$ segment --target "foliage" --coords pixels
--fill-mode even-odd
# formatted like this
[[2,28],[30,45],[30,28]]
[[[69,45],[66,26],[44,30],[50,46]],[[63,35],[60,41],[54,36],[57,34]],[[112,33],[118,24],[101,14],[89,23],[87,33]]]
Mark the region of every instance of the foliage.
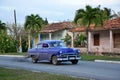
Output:
[[32,14],[27,16],[26,17],[26,18],[24,26],[25,30],[28,30],[29,31],[31,35],[35,36],[35,34],[37,34],[45,24],[49,24],[48,23],[47,19],[44,21],[40,16],[36,14],[37,15]]
[[6,24],[4,23],[0,20],[0,33],[4,33],[5,32],[6,34],[7,27],[6,29]]
[[0,30],[6,30],[6,24],[4,23],[0,20]]
[[[23,25],[17,24],[17,26],[14,25],[16,24],[11,24],[7,23],[7,27],[9,35],[11,35],[13,39],[13,40],[17,42],[15,45],[16,45],[16,51],[18,52],[20,48],[20,44],[22,47],[22,51],[25,52],[27,51],[27,36],[26,32],[22,26]],[[21,36],[21,40],[20,42],[20,38]]]
[[48,23],[47,17],[44,21],[43,19],[43,24],[45,25],[49,24]]
[[86,43],[86,36],[82,34],[78,34],[75,39],[74,41],[75,47],[85,47]]
[[61,39],[67,44],[65,45],[71,45],[71,36],[68,34],[66,34],[65,38]]
[[16,46],[15,45],[17,42],[13,40],[13,38],[11,36],[7,35],[7,28],[5,23],[2,23],[1,19],[0,22],[0,53],[14,52],[16,52]]
[[24,29],[27,30],[29,35],[28,36],[28,48],[32,47],[30,46],[31,44],[30,45],[31,41],[31,40],[30,36],[31,34],[34,39],[36,37],[39,32],[40,34],[40,31],[44,25],[48,24],[48,22],[46,18],[45,22],[40,16],[36,14],[37,15],[32,14],[27,16],[26,17],[25,24],[24,25]]
[[0,52],[2,53],[15,52],[16,52],[16,44],[17,42],[12,39],[12,37],[6,34],[0,34]]

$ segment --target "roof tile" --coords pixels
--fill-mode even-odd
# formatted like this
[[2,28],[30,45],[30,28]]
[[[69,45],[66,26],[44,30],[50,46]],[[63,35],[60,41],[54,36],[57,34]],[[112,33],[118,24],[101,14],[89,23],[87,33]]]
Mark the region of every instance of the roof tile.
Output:
[[62,22],[58,23],[53,23],[48,25],[44,27],[43,28],[41,32],[45,33],[49,32],[47,33],[58,31],[60,30],[72,28],[73,26],[72,22]]
[[[90,29],[93,30],[102,30],[115,28],[118,29],[116,28],[120,28],[120,17],[118,17],[118,18],[110,20],[106,20],[104,23],[103,28],[102,26],[98,27],[94,27],[96,26],[94,24],[90,25]],[[75,32],[79,32],[86,31],[86,27],[75,27],[77,28],[73,28],[68,31]]]

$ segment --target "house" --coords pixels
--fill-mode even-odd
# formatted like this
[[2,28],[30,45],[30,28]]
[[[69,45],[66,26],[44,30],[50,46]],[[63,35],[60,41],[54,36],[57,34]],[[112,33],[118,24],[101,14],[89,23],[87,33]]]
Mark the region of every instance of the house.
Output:
[[120,17],[118,17],[118,18],[110,20],[105,21],[103,27],[100,27],[92,28],[89,30],[88,37],[89,43],[88,41],[89,48],[89,52],[93,52],[106,53],[120,53]]
[[46,40],[60,40],[64,38],[67,33],[67,30],[73,27],[73,23],[71,22],[61,22],[57,23],[54,23],[47,25],[44,27],[43,28],[40,32],[40,35],[39,33],[37,38],[36,36],[36,39],[33,40],[33,47],[35,47],[35,45],[41,41]]
[[[120,53],[120,17],[118,17],[118,18],[110,20],[105,21],[103,27],[96,27],[93,25],[91,25],[88,33],[88,44],[89,52],[94,53]],[[68,31],[72,32],[72,34],[79,32],[85,32],[86,30],[86,28],[84,27],[75,27],[77,28],[73,28]],[[84,49],[86,48],[82,49],[82,52],[85,52],[86,49]],[[72,44],[73,42],[74,38],[73,40],[72,38]]]
[[[86,28],[81,26],[76,25],[78,26],[76,27],[74,27],[68,30],[70,31],[68,32],[70,36],[71,35],[72,40],[71,43],[71,47],[75,47],[75,44],[74,43],[75,39],[79,33],[80,36],[81,34],[85,35],[86,31]],[[77,47],[75,48],[81,49],[79,50],[83,53],[85,53],[87,49],[86,49],[85,45],[84,47]]]

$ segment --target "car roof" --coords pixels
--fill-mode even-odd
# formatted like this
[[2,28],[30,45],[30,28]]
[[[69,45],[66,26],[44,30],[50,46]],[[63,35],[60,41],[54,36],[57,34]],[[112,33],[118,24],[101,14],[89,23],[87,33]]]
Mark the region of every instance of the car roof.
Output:
[[57,42],[61,42],[61,40],[43,40],[45,41],[41,41],[41,42],[37,44],[39,45],[41,43],[46,43]]

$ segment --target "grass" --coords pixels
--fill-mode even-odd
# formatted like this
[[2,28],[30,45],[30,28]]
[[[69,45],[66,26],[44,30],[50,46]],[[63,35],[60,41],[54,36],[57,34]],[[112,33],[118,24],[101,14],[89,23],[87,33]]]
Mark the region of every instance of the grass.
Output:
[[28,54],[24,52],[22,53],[0,53],[0,55],[26,55]]
[[14,69],[10,69],[2,68],[0,66],[0,80],[85,80],[85,79],[70,77],[69,76],[57,75],[51,74],[42,72],[38,73],[39,72],[33,72],[25,70]]
[[81,56],[81,60],[92,61],[97,60],[95,59],[102,60],[107,60],[120,61],[120,56],[109,56],[105,55],[103,56],[99,56],[87,54],[82,54]]

